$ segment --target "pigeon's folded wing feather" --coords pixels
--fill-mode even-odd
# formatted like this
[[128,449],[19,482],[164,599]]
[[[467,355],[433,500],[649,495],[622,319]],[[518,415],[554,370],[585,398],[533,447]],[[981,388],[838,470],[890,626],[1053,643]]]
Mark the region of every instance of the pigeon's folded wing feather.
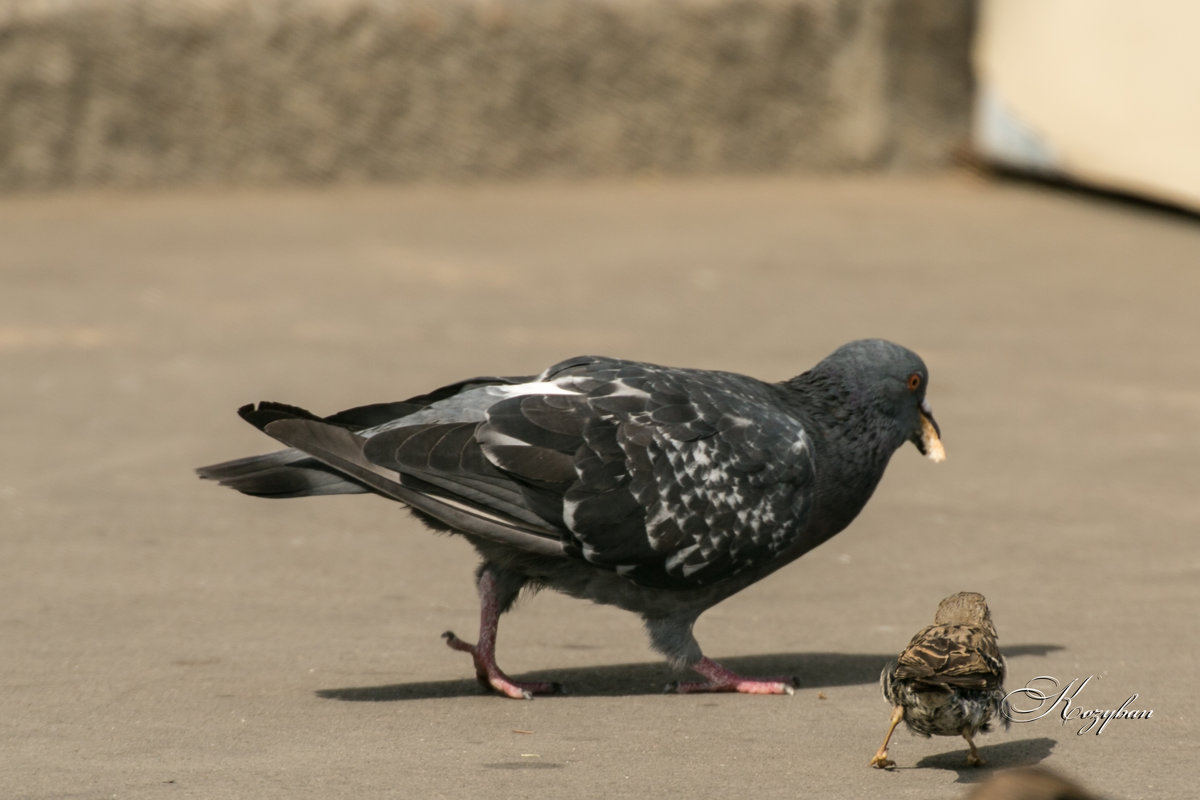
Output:
[[369,440],[337,426],[318,421],[298,419],[285,419],[268,424],[265,431],[283,443],[309,454],[320,461],[346,474],[377,492],[405,503],[455,529],[475,534],[509,546],[546,555],[562,555],[563,547],[556,531],[491,513],[479,504],[461,502],[458,497],[444,496],[406,486],[401,475],[372,462],[364,456],[364,448]]
[[414,485],[410,480],[415,477],[426,487],[433,487],[488,511],[500,514],[534,527],[550,530],[555,526],[531,510],[521,484],[492,464],[484,455],[476,439],[477,422],[420,425],[391,429],[365,440],[363,455],[371,463],[400,474],[405,484]]

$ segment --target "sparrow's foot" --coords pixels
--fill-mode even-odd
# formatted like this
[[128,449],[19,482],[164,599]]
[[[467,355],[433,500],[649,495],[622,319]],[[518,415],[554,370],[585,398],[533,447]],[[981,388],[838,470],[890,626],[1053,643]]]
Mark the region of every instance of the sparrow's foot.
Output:
[[892,769],[896,766],[895,762],[887,757],[887,751],[882,749],[869,761],[869,766],[882,769]]

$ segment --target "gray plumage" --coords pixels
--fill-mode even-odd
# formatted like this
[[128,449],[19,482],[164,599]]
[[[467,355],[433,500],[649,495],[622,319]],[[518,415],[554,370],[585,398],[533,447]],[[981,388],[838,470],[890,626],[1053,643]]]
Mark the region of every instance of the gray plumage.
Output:
[[735,373],[673,368],[603,357],[570,358],[530,378],[474,378],[405,401],[361,407],[323,418],[277,402],[242,407],[239,414],[290,449],[200,468],[199,475],[248,494],[277,498],[370,491],[403,502],[428,525],[464,535],[484,557],[479,574],[483,616],[479,650],[450,635],[450,645],[473,653],[481,681],[509,695],[527,696],[529,689],[508,679],[494,664],[495,622],[523,587],[545,587],[631,611],[644,617],[652,644],[677,667],[692,667],[709,680],[682,690],[787,691],[784,682],[745,680],[703,657],[691,631],[698,614],[842,531],[867,503],[894,451],[908,440],[936,461],[944,454],[925,394],[928,375],[922,360],[909,350],[883,340],[861,340],[841,347],[808,372],[785,382],[767,383]]

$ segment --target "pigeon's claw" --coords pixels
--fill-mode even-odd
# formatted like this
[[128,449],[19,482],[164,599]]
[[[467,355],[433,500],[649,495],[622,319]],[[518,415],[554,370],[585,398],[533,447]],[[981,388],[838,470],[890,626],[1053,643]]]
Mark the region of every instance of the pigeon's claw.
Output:
[[682,693],[732,692],[751,694],[792,694],[799,681],[794,677],[759,679],[753,679],[742,676],[728,669],[705,656],[691,668],[707,679],[703,682],[674,682],[666,687],[667,692]]
[[484,687],[514,699],[533,699],[534,695],[543,694],[563,694],[563,687],[558,682],[518,682],[508,677],[497,665],[494,656],[483,652],[476,645],[463,641],[451,631],[447,631],[441,635],[446,641],[447,645],[453,649],[471,654],[475,664],[477,681]]

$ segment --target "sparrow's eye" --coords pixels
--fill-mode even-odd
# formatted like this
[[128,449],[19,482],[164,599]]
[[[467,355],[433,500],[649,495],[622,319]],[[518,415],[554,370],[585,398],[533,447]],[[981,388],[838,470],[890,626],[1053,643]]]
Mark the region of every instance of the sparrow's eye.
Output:
[[916,391],[921,385],[921,377],[919,373],[913,373],[908,377],[907,384],[909,391]]

